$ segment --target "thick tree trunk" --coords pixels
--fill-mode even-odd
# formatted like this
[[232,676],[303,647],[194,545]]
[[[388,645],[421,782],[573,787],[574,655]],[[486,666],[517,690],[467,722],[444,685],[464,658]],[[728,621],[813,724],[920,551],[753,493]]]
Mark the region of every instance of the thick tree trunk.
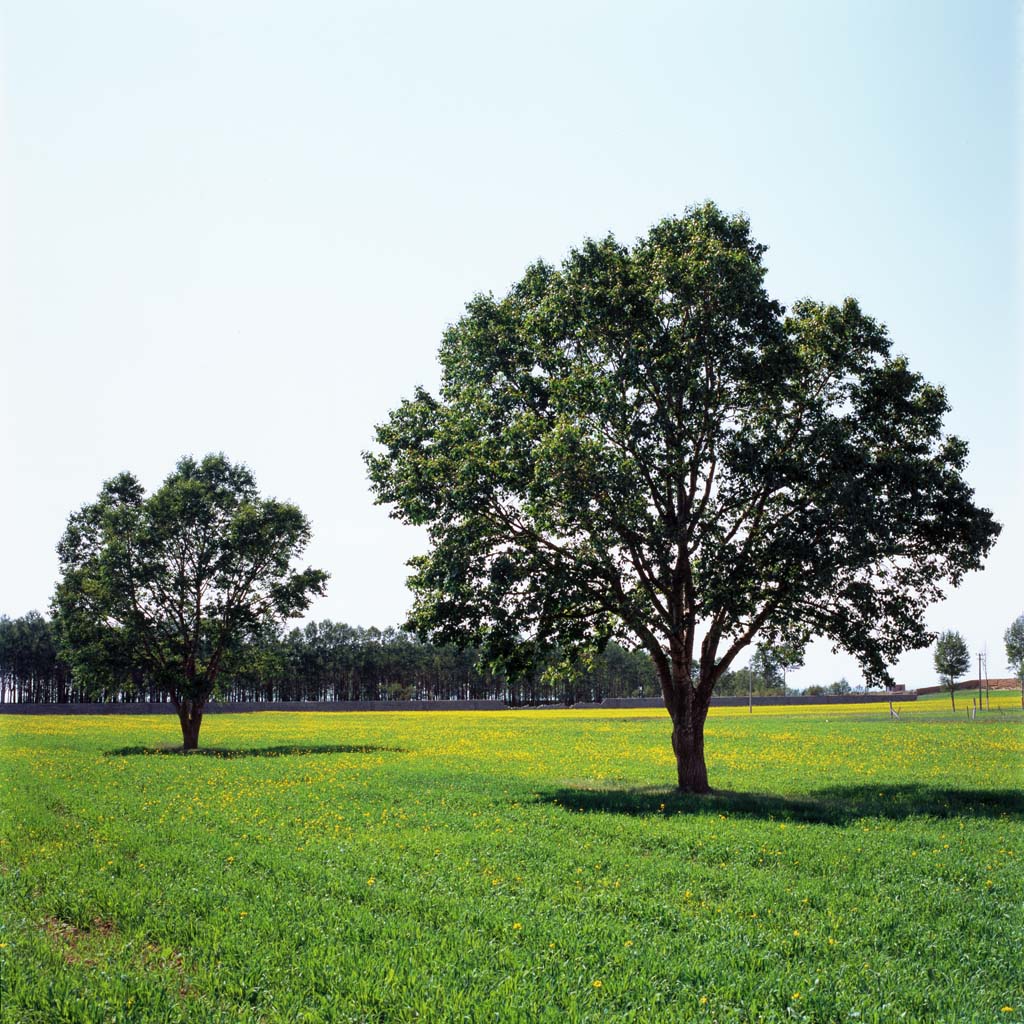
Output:
[[677,777],[679,790],[686,793],[705,794],[710,792],[704,752],[704,728],[710,695],[710,687],[695,686],[690,676],[688,658],[671,658],[661,656],[653,658],[662,686],[664,699],[673,723],[672,742],[677,764]]
[[198,749],[198,739],[202,718],[204,702],[190,699],[182,699],[176,703],[183,736],[183,750],[188,751]]
[[705,715],[692,708],[689,717],[682,708],[681,713],[673,717],[672,742],[677,764],[678,786],[681,792],[700,794],[710,793],[704,750],[704,723]]

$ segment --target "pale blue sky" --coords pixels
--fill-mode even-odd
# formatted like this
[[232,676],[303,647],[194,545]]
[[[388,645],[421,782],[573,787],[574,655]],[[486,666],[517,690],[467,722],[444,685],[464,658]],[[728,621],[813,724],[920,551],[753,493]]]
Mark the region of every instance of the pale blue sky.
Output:
[[[946,386],[954,408],[949,425],[971,443],[971,484],[1006,527],[986,569],[930,614],[934,628],[959,628],[974,649],[988,643],[991,675],[1005,674],[1001,632],[1024,609],[1019,238],[1020,24],[1015,2],[695,3],[252,3],[36,0],[5,5],[2,17],[1,325],[4,353],[0,613],[45,609],[57,574],[54,547],[70,511],[94,497],[103,479],[127,468],[155,487],[182,453],[220,450],[252,467],[264,491],[296,501],[314,521],[309,561],[332,572],[331,589],[312,614],[365,625],[399,623],[408,607],[404,562],[424,541],[371,504],[359,452],[371,443],[373,425],[417,384],[436,385],[439,335],[476,290],[504,291],[537,256],[556,261],[585,236],[612,232],[630,242],[660,218],[706,198],[749,214],[756,237],[769,245],[769,287],[778,299],[857,297],[921,373]],[[817,646],[796,684],[859,678],[851,660]],[[895,674],[908,684],[931,681],[931,657],[926,651],[905,657]]]

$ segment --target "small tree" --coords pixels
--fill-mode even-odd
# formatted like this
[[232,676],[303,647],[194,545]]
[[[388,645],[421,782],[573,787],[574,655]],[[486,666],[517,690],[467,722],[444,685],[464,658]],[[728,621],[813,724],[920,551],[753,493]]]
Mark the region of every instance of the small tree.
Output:
[[970,664],[970,654],[965,640],[958,632],[952,631],[941,632],[937,640],[934,655],[934,663],[936,670],[949,690],[953,709],[955,713],[955,682],[968,671]]
[[168,693],[180,717],[184,750],[196,749],[204,707],[225,674],[243,667],[247,656],[284,620],[306,610],[312,596],[323,593],[328,574],[310,567],[298,572],[290,566],[311,537],[308,521],[296,506],[260,497],[249,468],[231,464],[223,455],[209,455],[200,462],[183,457],[162,486],[148,498],[136,478],[125,472],[104,483],[97,500],[72,515],[58,547],[61,575],[52,604],[60,645],[77,678],[91,691],[149,688]]
[[1022,614],[1009,626],[1004,635],[1004,640],[1007,660],[1012,670],[1021,682],[1021,691],[1022,707],[1024,707],[1024,614]]
[[762,674],[769,682],[781,687],[784,695],[787,688],[786,678],[788,672],[803,666],[803,648],[795,643],[759,644],[750,666]]

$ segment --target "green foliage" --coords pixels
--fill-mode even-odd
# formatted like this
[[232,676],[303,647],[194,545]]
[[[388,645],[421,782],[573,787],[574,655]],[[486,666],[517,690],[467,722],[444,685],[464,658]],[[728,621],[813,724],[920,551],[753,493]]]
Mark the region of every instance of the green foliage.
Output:
[[951,691],[954,687],[956,680],[968,672],[970,665],[970,653],[966,642],[960,633],[953,631],[945,631],[940,633],[936,642],[934,656],[934,664],[937,672]]
[[784,690],[786,673],[803,666],[803,648],[795,643],[759,644],[750,663],[751,668],[760,674],[773,685]]
[[[923,611],[967,571],[978,567],[1000,530],[962,477],[968,451],[963,441],[943,433],[946,395],[891,353],[887,331],[849,298],[840,307],[802,300],[788,313],[764,291],[764,247],[751,237],[748,221],[707,203],[660,223],[630,249],[610,237],[574,249],[559,269],[537,262],[503,299],[477,295],[441,344],[442,383],[437,397],[420,389],[377,428],[378,450],[365,457],[378,501],[392,506],[392,515],[429,530],[430,551],[413,561],[411,624],[425,636],[482,647],[486,658],[515,674],[552,648],[584,656],[614,637],[651,655],[674,723],[680,764],[702,765],[699,735],[713,687],[754,638],[800,647],[810,634],[825,635],[858,658],[873,681],[888,680],[886,665],[906,650],[929,645]],[[707,786],[697,772],[683,786]]]
[[852,689],[848,681],[844,677],[839,680],[827,686],[816,684],[806,687],[804,693],[809,696],[837,695],[835,696],[851,694]]
[[707,726],[725,793],[698,800],[646,783],[668,759],[664,716],[614,712],[209,715],[207,756],[145,756],[166,741],[165,719],[101,716],[6,718],[0,739],[5,784],[0,791],[0,1019],[6,1024],[301,1024],[507,1021],[762,1024],[869,1022],[1015,1024],[1024,1018],[1018,932],[1024,896],[1024,800],[1006,770],[1024,755],[1019,721],[908,714],[899,722],[823,709],[781,716],[712,710]]
[[0,616],[0,702],[77,699],[81,694],[71,685],[71,675],[68,666],[58,657],[54,636],[49,622],[37,612],[33,611],[17,619]]
[[[604,652],[570,674],[555,671],[565,658],[556,651],[549,664],[541,663],[530,673],[514,679],[481,665],[476,651],[425,642],[398,628],[362,628],[326,620],[309,623],[282,636],[272,633],[246,643],[245,657],[217,674],[217,697],[226,701],[339,701],[378,700],[405,695],[422,700],[499,699],[512,705],[600,701],[607,697],[656,697],[661,693],[649,657],[610,641]],[[76,702],[88,699],[165,701],[167,692],[146,685],[129,691],[114,689],[86,693],[72,681],[69,666],[57,656],[52,624],[34,611],[16,620],[0,616],[0,702]]]
[[291,565],[310,539],[309,523],[296,506],[259,496],[250,470],[230,463],[223,455],[208,455],[200,462],[183,457],[161,487],[147,498],[134,476],[125,472],[105,483],[97,500],[72,515],[58,548],[61,574],[53,602],[59,644],[78,681],[93,691],[147,688],[170,694],[176,705],[200,712],[224,674],[244,669],[248,656],[264,647],[280,622],[305,610],[312,596],[323,593],[327,573],[314,569],[294,570]]
[[783,694],[784,688],[781,675],[767,675],[757,666],[753,658],[751,664],[738,670],[730,670],[723,674],[716,686],[716,693],[725,696],[747,695],[751,693],[756,696],[778,696]]
[[1004,641],[1007,660],[1012,670],[1024,684],[1024,613],[1016,618],[1012,624],[1008,627],[1004,635]]

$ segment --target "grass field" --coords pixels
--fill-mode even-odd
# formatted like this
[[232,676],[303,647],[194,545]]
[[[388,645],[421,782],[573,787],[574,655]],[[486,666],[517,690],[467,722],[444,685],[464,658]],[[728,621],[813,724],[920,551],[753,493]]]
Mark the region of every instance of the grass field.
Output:
[[180,737],[174,717],[2,717],[3,784],[0,859],[2,1022],[623,1021],[1024,1022],[1023,725],[1019,694],[1000,694],[976,721],[950,714],[947,696],[903,706],[899,722],[877,707],[713,710],[707,729],[710,781],[723,792],[706,799],[678,797],[665,713],[645,711],[215,715],[204,721],[199,755],[164,754]]

